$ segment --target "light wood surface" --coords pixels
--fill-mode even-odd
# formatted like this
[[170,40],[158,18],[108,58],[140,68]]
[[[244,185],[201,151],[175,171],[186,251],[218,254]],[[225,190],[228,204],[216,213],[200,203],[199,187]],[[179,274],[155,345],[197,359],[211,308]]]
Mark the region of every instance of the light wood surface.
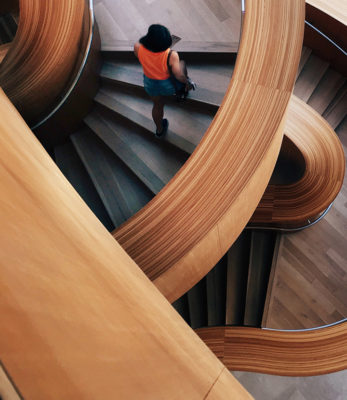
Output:
[[347,5],[345,1],[343,0],[306,0],[307,3],[322,11],[338,21],[342,22],[345,25],[347,25]]
[[206,328],[195,330],[198,334],[223,363],[231,370],[242,371],[250,371],[268,373],[276,375],[297,376],[307,376],[325,374],[346,369],[347,365],[347,322],[335,326],[309,331],[295,332],[275,331],[241,327],[226,327]]
[[66,0],[56,1],[20,0],[20,16],[17,34],[8,53],[0,66],[0,85],[23,116],[28,121],[33,119],[50,106],[61,93],[69,79],[75,65],[79,49],[78,47],[82,32],[82,21],[85,5],[85,0]]
[[65,399],[183,399],[225,399],[230,392],[241,399],[251,399],[248,394],[183,321],[154,286],[114,240],[73,189],[35,138],[2,91],[0,97],[0,191],[7,194],[1,198],[0,217],[3,226],[0,232],[1,254],[0,308],[1,322],[0,346],[1,362],[23,397],[28,400]]
[[[302,1],[289,2],[266,0],[248,4],[239,54],[230,87],[218,113],[199,146],[179,173],[149,204],[113,234],[116,239],[170,301],[174,301],[189,289],[213,267],[241,232],[259,201],[275,164],[283,134],[284,116],[290,97],[300,56],[303,31],[304,5]],[[277,36],[283,36],[285,42],[278,42]],[[275,25],[271,22],[276,18],[280,22]],[[269,46],[262,45],[269,42]]]

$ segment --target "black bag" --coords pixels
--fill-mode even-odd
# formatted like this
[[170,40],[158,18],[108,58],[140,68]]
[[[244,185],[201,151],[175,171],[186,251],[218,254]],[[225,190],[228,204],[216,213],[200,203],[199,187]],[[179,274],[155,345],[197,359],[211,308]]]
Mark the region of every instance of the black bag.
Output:
[[175,92],[176,100],[179,102],[184,101],[187,97],[190,90],[194,90],[196,89],[196,85],[188,76],[187,69],[185,65],[184,66],[184,73],[187,79],[187,84],[183,84],[183,83],[177,80],[177,79],[172,72],[171,66],[170,66],[169,62],[172,51],[171,49],[170,51],[167,60],[167,65],[170,76],[170,78],[175,88]]

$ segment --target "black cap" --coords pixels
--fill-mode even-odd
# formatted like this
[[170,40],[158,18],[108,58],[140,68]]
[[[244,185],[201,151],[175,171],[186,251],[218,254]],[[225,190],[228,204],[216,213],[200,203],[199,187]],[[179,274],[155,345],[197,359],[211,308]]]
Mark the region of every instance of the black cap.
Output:
[[159,24],[154,24],[149,27],[146,37],[145,36],[140,39],[140,43],[146,47],[149,50],[153,52],[161,52],[167,50],[171,46],[172,42],[172,38],[169,30],[165,27]]

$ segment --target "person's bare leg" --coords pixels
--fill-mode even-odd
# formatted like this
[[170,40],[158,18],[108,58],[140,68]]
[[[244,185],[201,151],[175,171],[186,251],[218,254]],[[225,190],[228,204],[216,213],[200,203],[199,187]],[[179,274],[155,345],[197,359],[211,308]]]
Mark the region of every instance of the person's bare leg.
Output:
[[152,114],[153,120],[156,126],[157,130],[159,133],[162,129],[162,122],[164,114],[164,108],[165,102],[163,97],[161,96],[154,96],[156,97],[152,97],[153,103]]

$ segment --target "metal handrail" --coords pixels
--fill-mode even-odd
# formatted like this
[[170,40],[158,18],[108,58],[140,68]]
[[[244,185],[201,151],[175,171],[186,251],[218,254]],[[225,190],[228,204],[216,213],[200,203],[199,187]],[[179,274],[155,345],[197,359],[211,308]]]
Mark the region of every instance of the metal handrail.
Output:
[[347,52],[344,50],[337,44],[331,39],[317,28],[313,25],[307,21],[305,19],[305,24],[312,28],[313,29],[327,40],[337,48],[343,55],[347,56]]
[[44,117],[41,121],[37,122],[35,125],[30,127],[33,131],[39,127],[49,120],[56,112],[58,112],[65,103],[81,78],[83,72],[89,56],[93,39],[93,35],[95,22],[93,0],[86,0],[89,4],[89,32],[87,46],[83,56],[82,62],[75,77],[70,85],[68,89],[59,102],[48,115]]

